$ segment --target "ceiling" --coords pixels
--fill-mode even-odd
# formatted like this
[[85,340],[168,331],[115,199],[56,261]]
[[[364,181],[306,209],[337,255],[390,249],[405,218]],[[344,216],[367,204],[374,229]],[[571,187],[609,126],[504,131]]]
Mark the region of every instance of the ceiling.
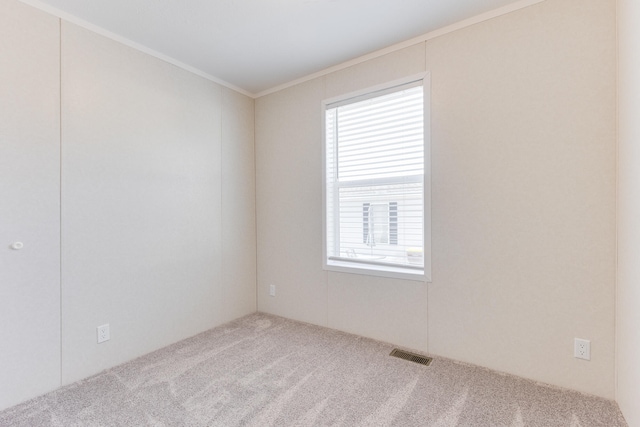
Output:
[[514,0],[191,0],[187,1],[165,0],[38,0],[25,3],[37,3],[61,12],[60,16],[73,16],[194,68],[252,94],[256,94],[352,59],[421,35],[509,4],[518,2]]

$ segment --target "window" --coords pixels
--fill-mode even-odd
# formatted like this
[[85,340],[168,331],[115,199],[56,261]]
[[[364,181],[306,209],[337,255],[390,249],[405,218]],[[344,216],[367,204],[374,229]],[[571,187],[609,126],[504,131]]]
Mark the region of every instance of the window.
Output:
[[429,206],[427,170],[428,146],[425,136],[426,99],[424,77],[364,93],[324,102],[325,134],[325,214],[324,218],[325,240],[324,265],[325,269],[421,280],[428,279],[430,266],[429,219],[426,214]]

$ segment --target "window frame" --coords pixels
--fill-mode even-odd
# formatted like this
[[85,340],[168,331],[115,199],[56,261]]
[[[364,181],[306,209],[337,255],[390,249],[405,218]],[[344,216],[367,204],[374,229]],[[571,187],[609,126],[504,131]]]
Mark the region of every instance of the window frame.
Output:
[[[322,248],[323,270],[424,282],[431,282],[431,157],[430,94],[431,90],[430,73],[426,72],[410,76],[327,99],[321,101],[322,155]],[[327,210],[327,152],[326,113],[328,105],[349,101],[355,98],[366,97],[375,93],[387,91],[397,86],[418,82],[422,82],[423,93],[424,159],[423,194],[423,256],[424,266],[422,270],[408,267],[385,265],[360,261],[330,260],[328,254],[327,216],[330,214]]]

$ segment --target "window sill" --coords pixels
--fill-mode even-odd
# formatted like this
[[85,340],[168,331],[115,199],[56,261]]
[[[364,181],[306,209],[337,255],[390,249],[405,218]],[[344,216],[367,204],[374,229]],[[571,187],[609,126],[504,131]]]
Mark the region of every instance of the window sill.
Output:
[[324,270],[373,276],[424,282],[428,282],[429,280],[423,269],[408,268],[404,268],[400,266],[382,266],[360,262],[351,262],[344,260],[335,260],[331,259],[325,261]]

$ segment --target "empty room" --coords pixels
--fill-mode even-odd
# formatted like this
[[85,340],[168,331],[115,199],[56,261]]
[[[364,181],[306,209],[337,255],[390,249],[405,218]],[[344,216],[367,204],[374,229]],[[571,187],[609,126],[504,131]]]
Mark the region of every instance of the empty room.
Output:
[[627,0],[231,0],[188,2],[152,1],[0,0],[0,426],[640,426],[640,166],[640,1]]

